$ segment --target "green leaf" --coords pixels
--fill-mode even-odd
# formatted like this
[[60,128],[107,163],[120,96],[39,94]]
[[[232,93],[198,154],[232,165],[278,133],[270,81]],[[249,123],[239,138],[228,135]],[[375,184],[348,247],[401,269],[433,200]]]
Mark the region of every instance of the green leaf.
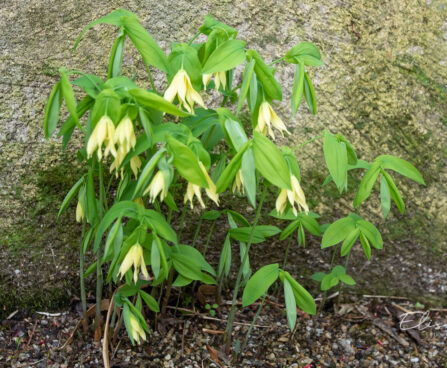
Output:
[[240,123],[229,118],[228,117],[225,121],[225,129],[236,151],[239,151],[244,144],[248,141],[247,137]]
[[371,248],[368,239],[362,234],[364,233],[360,233],[360,242],[363,250],[368,260],[371,258]]
[[333,180],[337,187],[340,193],[347,187],[347,155],[346,146],[344,142],[339,142],[336,137],[331,134],[325,129],[323,147],[326,164]]
[[154,312],[158,313],[160,310],[157,302],[151,295],[147,293],[140,289],[139,294],[142,298],[149,308],[151,310]]
[[255,228],[256,232],[259,232],[263,236],[267,238],[267,237],[271,237],[276,235],[280,233],[281,231],[277,226],[271,225],[257,225]]
[[84,256],[89,247],[91,243],[93,234],[95,230],[95,227],[91,226],[85,235],[82,241],[82,245],[81,252]]
[[229,26],[224,23],[217,21],[214,17],[209,14],[204,17],[204,23],[199,29],[200,32],[206,35],[208,35],[214,30],[222,30],[226,35],[227,33],[228,37],[235,38],[237,35],[238,31],[235,29]]
[[302,225],[312,234],[317,236],[321,236],[321,230],[319,225],[317,221],[311,216],[304,213],[300,213],[299,215]]
[[73,186],[67,194],[62,203],[59,211],[57,216],[57,220],[59,219],[61,215],[65,210],[74,196],[75,196],[82,184],[84,184],[84,176],[82,176]]
[[326,275],[324,272],[317,272],[313,274],[312,273],[311,278],[312,280],[316,281],[321,283],[321,282]]
[[107,88],[102,90],[98,95],[95,101],[95,103],[91,112],[91,129],[93,130],[100,118],[106,115],[110,117],[112,121],[117,122],[119,118],[121,106],[120,102],[120,98],[118,94],[111,89]]
[[360,230],[361,229],[357,228],[353,230],[346,236],[346,237],[342,245],[341,250],[341,255],[342,257],[348,254],[356,241],[360,234]]
[[287,319],[290,330],[292,333],[295,327],[297,315],[296,308],[296,302],[294,293],[292,287],[287,279],[285,277],[284,282],[284,292],[286,311],[287,315]]
[[357,221],[357,225],[361,231],[376,249],[382,249],[383,247],[383,240],[381,235],[377,228],[371,223],[365,220],[361,219]]
[[123,24],[121,20],[122,17],[131,16],[135,16],[134,14],[124,9],[118,9],[107,15],[96,20],[85,27],[80,34],[77,39],[74,46],[75,50],[80,40],[87,30],[98,24],[104,23],[113,25],[118,26],[122,26]]
[[61,91],[68,110],[71,116],[76,124],[79,124],[79,120],[77,115],[76,106],[76,101],[72,87],[70,82],[63,68],[62,70],[62,67],[59,71],[61,76],[61,81],[60,79],[61,87]]
[[306,289],[305,289],[295,280],[292,277],[287,271],[283,271],[284,276],[290,284],[292,288],[295,297],[296,303],[303,311],[309,314],[316,314],[316,309],[315,302],[313,298]]
[[390,169],[399,173],[421,184],[426,185],[419,171],[411,164],[407,161],[391,155],[382,155],[375,160],[380,160],[383,169]]
[[330,273],[323,278],[320,286],[322,291],[326,291],[337,285],[339,282],[339,278],[331,273]]
[[175,270],[180,274],[185,277],[194,280],[201,280],[202,276],[200,269],[194,262],[191,258],[184,255],[180,253],[172,253],[171,256]]
[[324,233],[322,240],[321,248],[323,249],[335,245],[339,243],[345,239],[347,235],[355,229],[355,223],[353,219],[349,216],[340,219],[336,221],[329,226]]
[[85,73],[87,74],[84,74],[79,78],[73,81],[72,84],[81,87],[84,92],[88,95],[93,98],[96,98],[101,91],[102,91],[104,84],[104,83],[101,78],[100,78],[95,75]]
[[280,236],[280,241],[284,240],[290,236],[300,225],[300,220],[296,220],[292,222],[283,230],[283,231]]
[[258,270],[248,281],[243,293],[242,300],[243,308],[253,303],[266,293],[269,288],[277,279],[279,275],[279,266],[276,262],[276,264],[267,265]]
[[251,141],[247,141],[240,149],[227,166],[222,173],[219,178],[216,184],[216,189],[217,193],[221,193],[225,191],[230,184],[232,183],[234,178],[241,166],[242,159],[243,155],[249,146]]
[[188,285],[192,283],[194,281],[190,279],[183,276],[179,274],[173,283],[172,286],[177,287],[183,287]]
[[233,68],[242,63],[245,59],[245,42],[238,40],[233,39],[225,42],[217,47],[211,54],[208,58],[203,68],[202,73],[207,74],[225,71]]
[[118,243],[119,248],[122,244],[123,238],[123,229],[120,217],[114,224],[110,230],[107,236],[104,249],[104,254],[102,260],[101,258],[101,263],[103,263],[111,256],[113,256],[113,251],[115,247],[115,243]]
[[166,133],[166,140],[169,146],[173,153],[173,161],[174,165],[182,177],[184,177],[187,181],[192,183],[198,185],[203,188],[208,188],[209,186],[205,175],[199,165],[197,156],[185,145],[170,135]]
[[228,209],[224,209],[222,212],[227,214],[228,219],[231,227],[233,228],[233,226],[231,226],[232,222],[236,225],[234,227],[238,226],[236,224],[236,223],[242,226],[246,226],[246,227],[250,226],[250,224],[243,215],[235,211]]
[[242,77],[242,84],[239,92],[239,96],[238,103],[236,111],[236,115],[238,115],[243,105],[245,99],[247,95],[252,77],[254,72],[255,60],[251,60],[251,61],[246,63],[244,71]]
[[266,94],[272,99],[278,100],[282,100],[282,93],[281,86],[275,78],[273,73],[274,69],[267,65],[265,63],[256,50],[247,50],[246,54],[250,61],[255,60],[254,70],[256,74],[258,80],[262,85]]
[[300,224],[297,234],[298,244],[303,246],[304,248],[305,246],[305,235],[304,230],[302,224]]
[[134,219],[138,219],[139,215],[140,215],[143,208],[139,205],[131,201],[122,201],[113,205],[105,214],[96,231],[95,236],[94,250],[96,251],[98,249],[105,231],[118,217],[126,217]]
[[339,276],[340,281],[348,285],[354,285],[356,284],[355,280],[349,275],[347,274],[343,274]]
[[290,49],[285,55],[284,60],[289,63],[294,63],[296,64],[300,62],[306,65],[313,66],[320,66],[324,64],[321,60],[321,55],[319,50],[313,43],[309,42],[302,42]]
[[97,211],[97,203],[96,199],[94,183],[93,178],[93,171],[90,167],[87,177],[86,194],[87,195],[86,199],[86,207],[84,207],[85,214],[87,219],[90,224],[95,225],[98,218]]
[[293,87],[291,100],[292,106],[292,116],[295,116],[296,112],[297,112],[300,105],[303,94],[304,86],[304,75],[305,73],[304,68],[304,64],[301,60],[297,65],[294,77]]
[[181,110],[171,103],[162,97],[155,93],[147,91],[141,88],[136,88],[129,90],[129,94],[134,97],[137,103],[145,107],[154,109],[158,111],[162,111],[175,116],[182,116],[180,117],[190,116],[189,114]]
[[346,271],[345,267],[341,266],[342,265],[337,265],[332,269],[331,274],[335,275],[333,276],[338,276],[346,273]]
[[222,271],[228,277],[230,271],[231,265],[231,260],[232,256],[231,251],[231,245],[230,238],[229,234],[228,234],[225,239],[223,247],[221,253],[219,261],[218,270],[218,275],[219,277],[222,275]]
[[157,243],[156,239],[153,239],[151,249],[151,266],[153,274],[155,279],[158,279],[161,267],[161,258],[159,249]]
[[253,154],[257,170],[271,183],[282,189],[286,189],[291,190],[290,175],[287,163],[276,145],[257,131],[255,130],[253,140]]
[[243,154],[242,159],[241,169],[243,184],[249,203],[256,209],[256,191],[257,187],[256,176],[256,168],[252,148],[248,148],[246,152]]
[[164,52],[142,25],[138,21],[137,17],[133,16],[122,17],[121,20],[126,33],[142,56],[143,60],[146,64],[152,65],[165,72],[168,72],[168,61]]
[[382,169],[382,174],[385,179],[388,186],[391,197],[395,203],[398,209],[401,213],[404,213],[405,209],[405,205],[399,191],[394,182],[392,178],[388,173],[383,170]]
[[317,110],[316,99],[314,87],[307,73],[305,71],[304,88],[304,96],[309,108],[311,112],[311,113],[315,115]]
[[221,213],[219,211],[215,210],[210,210],[212,211],[206,211],[202,213],[201,218],[207,220],[212,220],[210,221],[217,220],[221,215]]
[[[248,243],[250,240],[251,231],[251,227],[242,227],[240,228],[234,228],[229,231],[229,233],[233,239],[238,240],[238,241]],[[263,235],[261,231],[257,231],[256,227],[253,234],[251,237],[251,243],[253,244],[257,244],[265,241],[265,237]]]
[[46,107],[43,125],[44,131],[45,136],[47,139],[52,136],[57,126],[59,118],[59,113],[61,105],[62,98],[61,87],[61,82],[57,82],[54,86],[49,96],[48,101]]
[[384,219],[386,219],[390,211],[391,203],[391,199],[390,190],[386,180],[384,176],[382,175],[380,183],[380,196],[381,202],[382,212]]
[[161,213],[150,209],[143,209],[139,206],[141,212],[144,217],[144,220],[148,222],[152,229],[159,235],[165,239],[175,244],[177,244],[178,241],[176,233],[169,224]]
[[166,149],[162,148],[161,149],[157,151],[145,165],[138,178],[133,197],[134,198],[132,199],[140,197],[140,193],[143,188],[144,187],[148,185],[148,181],[152,174],[158,162],[166,151]]
[[108,75],[108,79],[121,75],[122,64],[124,45],[126,35],[121,29],[119,34],[115,41],[113,45],[109,61]]
[[364,175],[361,182],[360,182],[358,190],[354,199],[354,207],[358,206],[370,196],[372,189],[377,178],[380,172],[380,163],[376,161],[372,164],[370,169]]
[[196,249],[191,246],[186,245],[182,244],[178,244],[178,251],[185,256],[189,257],[189,259],[194,260],[194,262],[200,269],[209,273],[215,277],[216,273],[212,266],[207,262],[202,254]]

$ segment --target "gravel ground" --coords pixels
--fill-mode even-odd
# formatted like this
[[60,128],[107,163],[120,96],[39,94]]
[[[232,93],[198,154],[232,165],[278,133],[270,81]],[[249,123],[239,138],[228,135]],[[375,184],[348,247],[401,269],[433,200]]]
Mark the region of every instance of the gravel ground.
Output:
[[[323,367],[447,367],[447,309],[417,309],[418,305],[404,298],[385,298],[366,296],[361,297],[344,294],[340,301],[336,298],[329,299],[322,311],[315,318],[299,312],[296,329],[292,335],[288,329],[282,299],[267,299],[250,337],[242,359],[235,363],[223,353],[223,332],[228,311],[228,302],[223,301],[213,318],[203,307],[187,305],[174,314],[174,306],[155,326],[153,315],[147,313],[146,317],[153,330],[147,341],[140,346],[131,346],[123,328],[109,350],[111,367],[281,367],[302,368]],[[0,333],[0,367],[102,367],[102,351],[94,343],[91,335],[76,331],[72,342],[61,349],[74,330],[79,319],[78,302],[74,302],[70,311],[53,314],[36,313],[28,316],[21,315],[20,311],[1,322]],[[233,338],[242,341],[258,306],[254,305],[238,311]],[[188,309],[196,314],[188,314]]]

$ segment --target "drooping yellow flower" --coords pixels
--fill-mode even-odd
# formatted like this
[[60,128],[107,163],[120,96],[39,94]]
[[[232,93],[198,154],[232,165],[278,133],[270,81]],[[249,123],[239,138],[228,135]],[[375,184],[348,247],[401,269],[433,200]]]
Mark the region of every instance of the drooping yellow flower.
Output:
[[277,115],[271,106],[267,101],[263,101],[260,106],[258,116],[258,123],[255,129],[257,131],[264,135],[267,135],[267,133],[275,140],[275,136],[273,131],[272,126],[279,130],[282,136],[284,136],[283,132],[289,133],[286,127],[282,121]]
[[202,80],[204,85],[205,91],[207,85],[210,81],[212,77],[213,76],[214,76],[215,86],[215,90],[219,90],[220,84],[224,90],[226,87],[226,74],[225,70],[220,72],[216,72],[211,74],[203,74],[202,76]]
[[83,208],[80,202],[81,201],[78,201],[76,209],[76,221],[81,223],[85,216]]
[[106,158],[110,152],[114,156],[116,156],[116,152],[113,140],[114,140],[115,128],[112,120],[105,114],[97,123],[94,129],[89,138],[87,145],[87,156],[90,158],[97,149],[98,160],[102,160],[102,152],[101,150],[103,143],[107,146],[104,151],[104,155]]
[[297,216],[297,210],[295,207],[295,202],[299,210],[305,209],[306,215],[309,211],[306,201],[304,193],[301,187],[297,178],[293,175],[291,175],[291,182],[292,190],[282,189],[279,194],[276,201],[276,209],[279,214],[283,213],[287,205],[287,201],[289,202],[292,208],[293,213]]
[[[127,155],[127,151],[126,151],[124,146],[119,146],[117,150],[116,149],[116,154],[115,158],[110,167],[110,172],[113,172],[111,171],[116,170],[116,177],[118,177],[118,169],[120,168],[121,164],[126,156]],[[121,176],[123,176],[123,169],[121,169]]]
[[244,194],[245,192],[245,190],[243,180],[242,171],[240,170],[239,169],[235,177],[232,188],[232,192],[235,193]]
[[173,101],[177,95],[180,107],[184,106],[186,110],[190,113],[194,113],[194,104],[196,103],[202,107],[205,108],[202,98],[198,92],[194,89],[192,85],[189,77],[187,73],[184,69],[180,69],[174,77],[170,85],[166,91],[165,90],[164,98],[170,102],[174,102]]
[[144,330],[136,318],[133,314],[130,314],[129,318],[130,324],[130,328],[132,335],[133,339],[139,344],[140,342],[140,338],[145,341],[146,341],[146,334]]
[[[202,199],[200,186],[189,182],[187,188],[184,198],[184,203],[190,200],[191,210],[193,207],[193,199],[195,194],[201,205],[203,209],[206,207]],[[216,186],[209,176],[207,171],[203,163],[199,161],[199,165],[201,169],[205,176],[206,180],[208,184],[208,188],[205,188],[205,191],[208,197],[216,203],[216,205],[219,205],[219,200],[216,188]]]
[[160,193],[160,201],[162,201],[166,198],[167,194],[167,191],[165,179],[162,171],[158,171],[153,178],[150,184],[143,193],[143,195],[144,195],[149,192],[150,200],[151,203],[155,203],[154,202],[156,198]]
[[122,262],[117,276],[121,275],[121,279],[129,269],[134,265],[134,282],[137,283],[140,267],[142,272],[146,279],[148,279],[149,275],[146,267],[143,255],[143,250],[142,246],[138,243],[136,243],[130,248]]
[[135,178],[139,177],[138,176],[138,171],[139,171],[142,164],[142,163],[138,155],[135,156],[130,159],[130,165],[131,169],[134,174]]
[[119,123],[115,131],[113,142],[118,145],[127,153],[131,150],[130,149],[135,147],[136,143],[136,139],[133,126],[132,120],[126,115]]

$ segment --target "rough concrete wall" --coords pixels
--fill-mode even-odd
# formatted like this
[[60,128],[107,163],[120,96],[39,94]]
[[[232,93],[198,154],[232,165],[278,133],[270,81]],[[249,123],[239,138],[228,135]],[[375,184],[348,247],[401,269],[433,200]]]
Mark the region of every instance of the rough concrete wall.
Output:
[[[379,153],[392,153],[412,162],[422,171],[427,187],[410,184],[406,179],[396,179],[408,208],[403,217],[394,210],[388,226],[377,215],[374,219],[388,231],[387,240],[403,237],[420,242],[422,250],[443,246],[447,221],[446,170],[447,80],[447,36],[446,3],[441,1],[379,1],[375,0],[279,1],[268,0],[218,1],[207,0],[79,1],[18,0],[13,2],[3,2],[0,12],[0,177],[0,281],[6,294],[0,295],[0,305],[30,300],[45,307],[49,301],[44,292],[50,292],[55,303],[67,301],[66,288],[74,288],[72,265],[77,256],[77,240],[80,228],[74,224],[74,213],[56,224],[55,218],[60,202],[79,174],[74,153],[68,149],[65,158],[69,164],[62,164],[59,140],[45,141],[42,132],[42,119],[46,99],[57,78],[57,69],[62,66],[105,76],[109,51],[116,32],[113,26],[97,26],[85,35],[77,51],[72,50],[75,39],[85,25],[119,7],[134,11],[148,30],[165,50],[172,40],[189,40],[208,12],[240,30],[240,37],[248,41],[248,47],[258,49],[267,60],[274,60],[299,41],[310,40],[321,48],[325,65],[310,73],[317,89],[318,114],[312,117],[303,106],[294,120],[289,118],[289,93],[285,93],[282,115],[294,134],[291,140],[298,143],[318,135],[324,126],[335,133],[342,132],[352,143],[361,158],[371,160]],[[304,189],[314,197],[313,183],[322,183],[326,171],[316,168],[310,158],[322,153],[319,141],[297,153],[304,170]],[[278,75],[287,92],[292,88],[293,68],[279,67]],[[335,216],[345,215],[350,209],[349,198],[340,200],[341,206],[331,213]],[[141,59],[126,57],[124,66],[131,71],[141,68]],[[317,208],[326,212],[337,195],[329,189],[324,194],[331,197]],[[373,196],[366,212],[379,213],[377,197]],[[37,297],[31,288],[38,281],[43,296]],[[47,275],[40,277],[37,271],[47,269]]]

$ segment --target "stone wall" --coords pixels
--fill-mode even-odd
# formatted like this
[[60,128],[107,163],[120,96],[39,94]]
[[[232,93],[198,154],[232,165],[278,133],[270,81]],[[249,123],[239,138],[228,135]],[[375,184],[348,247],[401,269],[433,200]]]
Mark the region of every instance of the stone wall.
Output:
[[[46,100],[52,86],[58,80],[58,67],[88,71],[104,77],[111,45],[116,33],[114,26],[100,25],[87,32],[76,51],[72,47],[78,34],[85,25],[120,6],[136,13],[146,28],[166,51],[172,40],[190,40],[207,12],[240,30],[240,37],[248,41],[248,47],[258,49],[268,62],[278,58],[299,41],[312,41],[320,47],[326,65],[310,72],[317,91],[318,113],[314,117],[302,106],[295,119],[290,118],[289,101],[294,69],[280,66],[277,74],[285,87],[284,101],[278,109],[293,134],[290,139],[298,144],[319,134],[324,128],[343,133],[352,143],[361,158],[372,160],[377,154],[392,153],[410,161],[423,173],[427,186],[421,187],[395,175],[408,209],[403,217],[393,210],[387,225],[380,218],[377,196],[373,196],[361,214],[371,213],[389,241],[405,238],[420,244],[422,261],[430,265],[433,250],[445,248],[447,217],[446,163],[447,157],[447,9],[444,1],[379,1],[375,0],[279,1],[268,0],[216,1],[205,0],[79,1],[18,0],[3,3],[0,13],[0,204],[0,307],[9,309],[20,301],[31,306],[54,307],[69,300],[66,290],[75,290],[77,245],[80,228],[75,224],[73,210],[57,223],[56,216],[61,201],[81,170],[77,164],[73,146],[62,156],[59,139],[45,141],[42,131],[42,120]],[[296,153],[303,168],[303,186],[309,197],[318,200],[315,185],[323,181],[327,171],[314,165],[322,163],[321,143],[317,142]],[[332,204],[338,196],[331,188],[326,188],[322,204],[316,209],[336,217],[346,215],[351,209],[352,197],[342,198],[334,211]],[[140,58],[125,57],[124,66],[130,73],[142,68]],[[138,78],[143,85],[147,82],[142,72]],[[39,294],[32,288],[40,284]],[[157,77],[159,86],[164,81]]]

